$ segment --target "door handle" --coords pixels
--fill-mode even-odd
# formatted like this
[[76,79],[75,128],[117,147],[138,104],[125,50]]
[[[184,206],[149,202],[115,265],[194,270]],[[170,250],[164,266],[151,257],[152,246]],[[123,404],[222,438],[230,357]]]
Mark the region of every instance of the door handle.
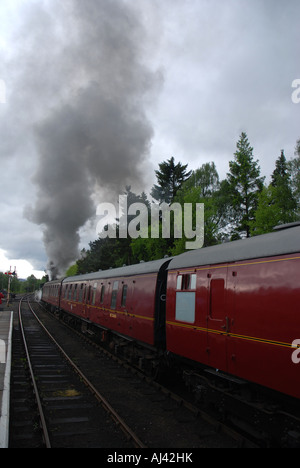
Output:
[[229,331],[229,317],[226,316],[225,319],[226,324],[222,325],[221,328],[225,330],[227,334]]

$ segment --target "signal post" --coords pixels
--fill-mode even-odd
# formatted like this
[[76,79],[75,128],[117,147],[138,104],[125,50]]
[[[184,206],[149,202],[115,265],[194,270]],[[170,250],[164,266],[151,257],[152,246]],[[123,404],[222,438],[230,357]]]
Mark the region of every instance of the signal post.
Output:
[[17,277],[16,266],[13,272],[11,269],[11,267],[10,266],[10,271],[4,273],[8,276],[8,284],[7,301],[7,307],[9,307],[11,290],[11,281],[12,277]]

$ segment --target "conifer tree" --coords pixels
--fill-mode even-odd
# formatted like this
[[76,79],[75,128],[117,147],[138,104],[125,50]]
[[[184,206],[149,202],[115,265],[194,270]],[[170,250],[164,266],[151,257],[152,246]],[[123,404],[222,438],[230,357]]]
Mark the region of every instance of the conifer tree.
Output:
[[281,150],[281,156],[277,159],[276,163],[276,167],[272,175],[272,185],[277,188],[278,198],[277,203],[278,207],[282,213],[282,223],[285,223],[294,221],[297,207],[297,203],[292,191],[291,185],[291,176],[285,156],[283,150]]
[[159,170],[156,170],[155,172],[158,184],[154,185],[151,192],[151,196],[156,200],[160,202],[165,202],[171,204],[178,191],[182,185],[191,175],[191,171],[187,172],[187,165],[182,165],[181,163],[175,164],[174,156],[172,158],[159,164]]
[[250,227],[255,215],[255,211],[257,207],[258,200],[258,196],[263,187],[264,177],[260,177],[260,169],[258,161],[255,161],[253,157],[253,148],[251,147],[246,133],[242,132],[239,140],[237,143],[237,149],[234,155],[234,160],[229,162],[230,171],[227,175],[228,194],[231,204],[231,210],[230,221],[232,238],[239,238],[244,235],[250,238]]
[[291,188],[291,177],[288,163],[287,162],[283,150],[281,150],[281,156],[276,160],[275,169],[272,174],[271,180],[272,180],[268,187],[264,187],[263,191],[259,194],[258,206],[255,215],[255,219],[251,224],[251,233],[255,235],[271,232],[275,226],[296,221],[297,217],[297,203]]
[[297,203],[298,219],[300,215],[300,138],[297,142],[295,150],[295,155],[296,157],[287,163],[291,176],[291,187],[293,195]]
[[290,178],[288,172],[287,162],[284,154],[284,150],[281,150],[281,154],[279,158],[276,161],[275,165],[275,169],[272,174],[272,185],[275,187],[281,184],[286,181]]

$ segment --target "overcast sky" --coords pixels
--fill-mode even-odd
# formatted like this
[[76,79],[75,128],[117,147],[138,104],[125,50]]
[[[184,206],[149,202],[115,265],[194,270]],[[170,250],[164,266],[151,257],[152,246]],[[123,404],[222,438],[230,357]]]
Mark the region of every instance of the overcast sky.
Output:
[[206,162],[214,161],[221,178],[225,178],[241,132],[245,131],[267,181],[283,148],[287,159],[294,157],[294,148],[300,136],[300,105],[292,102],[292,82],[300,76],[300,0],[65,0],[61,2],[57,0],[3,0],[0,5],[0,152],[1,174],[0,220],[0,272],[16,265],[20,278],[33,273],[40,277],[50,260],[62,266],[75,259],[78,250],[97,237],[92,221],[98,203],[115,199],[127,184],[138,190],[150,190],[155,180],[154,171],[160,162],[174,156],[176,161],[189,164],[189,169],[196,169]]

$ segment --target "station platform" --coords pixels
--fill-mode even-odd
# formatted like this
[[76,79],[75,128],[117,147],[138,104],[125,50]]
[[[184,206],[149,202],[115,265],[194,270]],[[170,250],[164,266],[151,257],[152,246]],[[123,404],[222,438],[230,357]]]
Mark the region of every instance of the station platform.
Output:
[[13,312],[5,310],[3,306],[0,306],[0,448],[8,448],[9,438],[9,412],[10,390],[11,359],[12,345],[13,316]]

